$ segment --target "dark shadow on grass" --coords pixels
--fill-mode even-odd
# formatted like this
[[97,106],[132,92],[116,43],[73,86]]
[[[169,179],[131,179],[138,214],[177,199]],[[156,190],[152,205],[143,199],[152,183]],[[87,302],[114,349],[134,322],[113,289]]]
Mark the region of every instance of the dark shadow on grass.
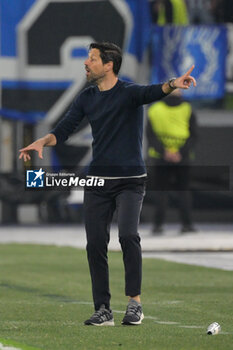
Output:
[[22,292],[33,294],[37,296],[42,297],[48,298],[53,300],[59,302],[69,303],[80,302],[80,300],[73,299],[68,296],[53,294],[46,294],[42,293],[39,289],[23,286],[18,285],[5,282],[1,282],[0,284],[0,288],[4,288],[17,291]]

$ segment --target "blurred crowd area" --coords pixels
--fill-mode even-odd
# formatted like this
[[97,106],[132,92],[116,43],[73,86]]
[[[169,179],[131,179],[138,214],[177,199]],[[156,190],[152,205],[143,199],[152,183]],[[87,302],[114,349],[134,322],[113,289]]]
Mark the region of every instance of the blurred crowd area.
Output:
[[181,27],[190,28],[190,26],[211,28],[212,25],[213,32],[216,27],[223,28],[227,28],[227,37],[226,60],[219,67],[225,65],[225,91],[220,98],[210,98],[204,97],[192,99],[192,105],[198,109],[208,109],[233,110],[233,46],[233,0],[148,0],[149,2],[152,26],[157,26],[162,28],[167,26],[171,26],[177,28]]
[[[161,25],[168,24],[185,25],[192,24],[190,25],[201,24],[226,23],[233,22],[233,4],[232,0],[149,0],[151,9],[152,19],[153,23]],[[178,16],[176,12],[179,7],[180,10]]]

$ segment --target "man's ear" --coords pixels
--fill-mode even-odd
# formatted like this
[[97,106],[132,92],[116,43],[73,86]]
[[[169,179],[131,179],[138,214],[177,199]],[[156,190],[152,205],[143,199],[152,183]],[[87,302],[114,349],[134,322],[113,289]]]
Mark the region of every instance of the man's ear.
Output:
[[106,72],[113,71],[113,63],[114,62],[110,61],[109,62],[105,64],[105,68]]

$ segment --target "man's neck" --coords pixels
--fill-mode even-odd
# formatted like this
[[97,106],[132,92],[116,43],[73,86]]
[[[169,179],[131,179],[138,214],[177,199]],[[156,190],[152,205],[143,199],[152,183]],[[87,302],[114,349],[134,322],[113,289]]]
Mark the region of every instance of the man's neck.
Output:
[[99,82],[98,81],[97,85],[100,91],[104,91],[112,89],[116,84],[118,80],[118,77],[114,75],[115,76],[108,77],[104,77],[106,78]]

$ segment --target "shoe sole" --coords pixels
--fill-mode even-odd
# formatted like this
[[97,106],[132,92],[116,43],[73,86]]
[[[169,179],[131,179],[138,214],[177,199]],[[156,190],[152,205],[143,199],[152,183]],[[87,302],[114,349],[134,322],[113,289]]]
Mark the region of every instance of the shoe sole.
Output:
[[86,325],[101,326],[115,326],[115,325],[114,321],[106,321],[100,324],[94,323],[86,324]]
[[123,322],[122,320],[122,325],[140,325],[141,324],[143,319],[144,319],[144,314],[142,313],[140,320],[135,322]]

